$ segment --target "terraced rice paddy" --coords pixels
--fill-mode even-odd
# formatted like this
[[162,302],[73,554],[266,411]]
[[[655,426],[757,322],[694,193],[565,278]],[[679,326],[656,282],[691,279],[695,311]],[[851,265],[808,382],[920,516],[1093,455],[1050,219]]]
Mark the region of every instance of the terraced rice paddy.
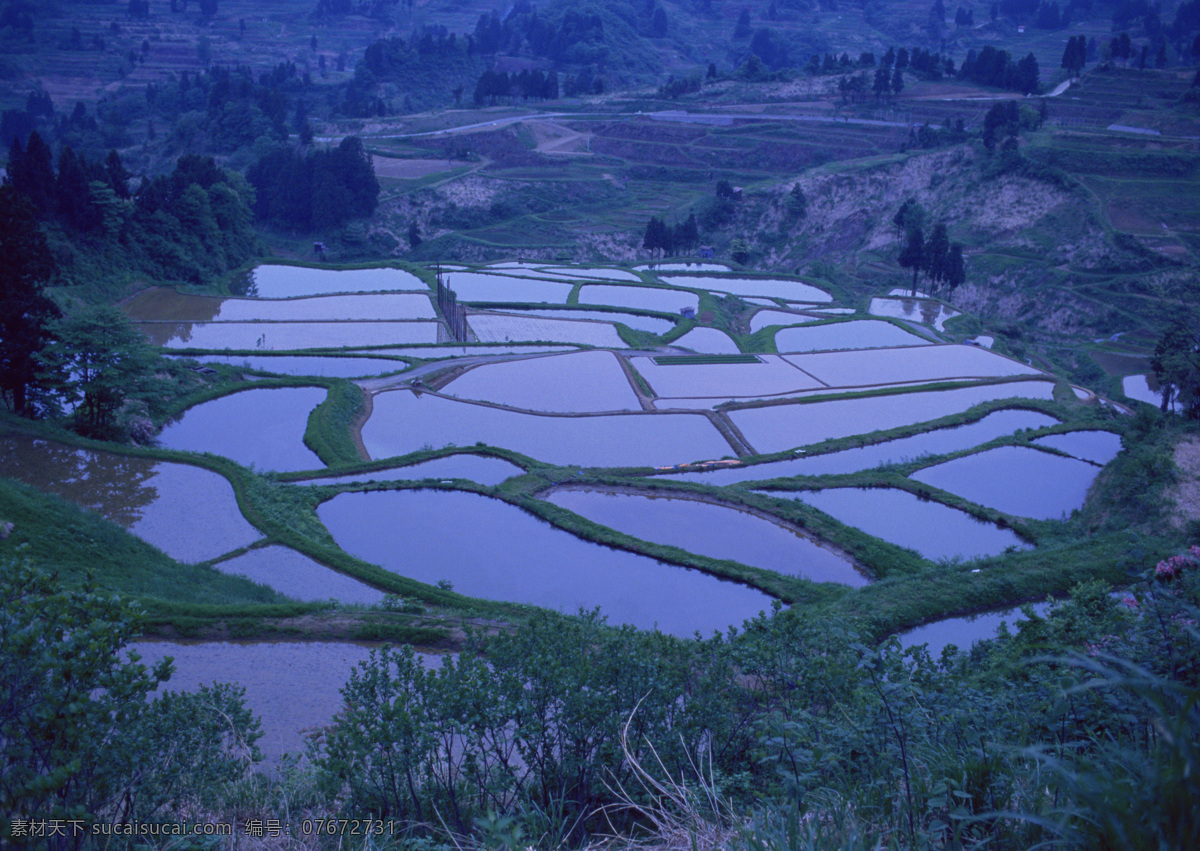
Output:
[[927,344],[928,340],[903,330],[887,322],[868,320],[853,320],[844,322],[781,329],[774,337],[777,351],[786,353],[831,350],[864,349],[909,346]]
[[698,353],[731,354],[739,352],[737,344],[729,335],[722,331],[714,328],[696,327],[672,341],[672,347],[688,349]]
[[782,279],[668,275],[659,277],[664,282],[675,286],[708,290],[737,295],[760,296],[799,302],[826,303],[832,301],[832,297],[828,292],[802,282]]
[[415,275],[401,270],[379,268],[355,270],[333,270],[287,265],[260,265],[253,270],[252,275],[255,296],[266,299],[346,293],[415,290],[428,290],[427,284]]
[[251,543],[263,536],[241,516],[231,484],[218,474],[195,466],[136,458],[109,452],[76,448],[50,441],[18,437],[0,438],[0,476],[15,479],[45,492],[52,493],[118,523],[142,539],[182,562],[197,562],[211,559]]
[[933,326],[938,331],[944,330],[944,322],[960,313],[936,301],[920,299],[875,298],[870,301],[869,311],[872,315],[896,318]]
[[975,422],[952,428],[932,430],[908,437],[837,452],[795,458],[771,463],[668,474],[661,477],[720,486],[780,477],[839,475],[919,458],[925,455],[939,455],[960,451],[1021,430],[1055,425],[1059,422],[1050,416],[1033,411],[1017,410],[1000,410],[992,413]]
[[638,398],[626,377],[616,355],[605,350],[522,359],[474,367],[444,388],[446,394],[457,398],[494,403],[533,411],[574,412],[597,412],[641,409]]
[[165,322],[134,323],[149,339],[152,344],[169,348],[256,350],[282,351],[327,348],[383,346],[410,343],[433,343],[438,341],[438,323],[430,321],[400,321],[396,322],[255,322],[182,324]]
[[204,403],[187,410],[180,419],[164,428],[158,440],[166,447],[194,452],[212,452],[262,470],[290,471],[318,468],[324,466],[317,456],[303,444],[303,438],[309,413],[327,397],[324,388],[250,389]]
[[282,546],[275,545],[251,550],[234,558],[219,562],[215,566],[219,571],[245,577],[294,598],[307,601],[334,599],[341,603],[368,605],[379,603],[385,595],[381,591],[337,572],[300,553]]
[[983,401],[1007,398],[1050,398],[1054,387],[1048,382],[1017,382],[939,391],[922,391],[844,400],[781,404],[766,407],[741,409],[730,412],[729,416],[759,453],[775,452],[853,434],[864,434],[923,422],[964,411]]
[[372,458],[377,459],[410,453],[427,445],[437,449],[447,445],[468,446],[480,443],[512,450],[554,464],[602,467],[629,466],[654,466],[691,458],[720,457],[731,452],[730,446],[705,416],[689,414],[557,416],[520,413],[428,395],[419,397],[406,390],[385,392],[375,396],[373,413],[362,429],[362,440]]
[[1024,447],[1000,447],[923,469],[912,475],[913,479],[953,493],[972,501],[1013,515],[1038,519],[1057,519],[1082,506],[1088,490],[1101,468],[1097,465]]
[[285,375],[351,378],[398,372],[407,369],[408,365],[405,361],[382,358],[351,357],[287,356],[196,355],[190,357],[199,363],[220,364],[241,368]]
[[470,327],[480,342],[498,343],[510,341],[519,342],[552,341],[607,348],[621,348],[625,345],[612,323],[569,319],[559,319],[503,313],[473,313],[467,318]]
[[581,305],[611,305],[631,309],[637,309],[671,313],[678,313],[684,308],[698,309],[699,297],[693,292],[655,287],[641,287],[613,285],[584,285],[579,291],[578,300]]
[[[753,589],[641,556],[591,543],[550,525],[514,506],[483,496],[463,492],[403,491],[343,494],[320,506],[319,515],[341,547],[361,558],[424,582],[450,581],[459,592],[482,598],[530,603],[570,613],[597,607],[615,623],[628,623],[677,635],[723,630],[769,607],[769,598]],[[672,600],[688,600],[688,606],[662,604]]]
[[[287,493],[333,494],[316,512],[340,546],[353,555],[422,582],[450,581],[460,594],[573,610],[598,606],[612,620],[684,635],[731,627],[771,605],[763,591],[682,566],[691,564],[784,582],[817,581],[859,587],[868,580],[833,542],[816,540],[761,507],[794,518],[796,499],[866,533],[933,560],[971,558],[1028,546],[1010,530],[984,524],[962,511],[896,488],[831,488],[817,477],[867,472],[878,465],[908,463],[914,480],[1020,517],[1057,517],[1079,505],[1097,472],[1120,448],[1119,436],[1092,427],[1036,438],[1036,444],[1073,457],[1010,444],[920,468],[922,458],[973,450],[999,437],[1023,444],[1022,430],[1058,425],[1054,415],[1013,406],[954,427],[920,427],[988,400],[1052,400],[1055,380],[1024,364],[974,346],[935,343],[883,319],[817,320],[855,312],[819,288],[797,280],[715,275],[721,264],[657,264],[642,271],[505,262],[483,271],[463,268],[442,275],[470,309],[468,343],[450,341],[421,278],[396,269],[341,272],[276,265],[256,269],[257,298],[223,299],[152,290],[125,305],[155,343],[210,351],[200,361],[284,374],[357,377],[370,400],[364,422],[342,438],[360,438],[365,460],[397,458],[401,466],[321,477],[322,463],[302,442],[311,412],[326,396],[324,388],[250,389],[195,406],[162,432],[163,447],[220,454],[258,471],[311,471],[317,476],[279,486]],[[203,469],[60,447],[49,454],[44,443],[17,446],[0,470],[62,489],[185,560],[213,559],[260,540],[261,534],[240,516],[228,481]],[[218,569],[248,576],[299,599],[375,605],[384,592],[274,543],[219,562]],[[661,336],[674,326],[664,316],[702,305],[697,292],[735,293],[763,307],[749,321],[751,334],[776,324],[776,353],[742,354],[732,334],[711,317],[651,355],[629,352],[614,323]],[[818,455],[799,451],[825,440],[916,426],[911,436]],[[675,564],[596,544],[582,536],[602,526],[632,537],[632,549],[672,546]],[[938,328],[947,315],[919,313],[928,304],[896,297],[875,307]],[[663,479],[710,485],[704,496],[639,492],[654,466],[659,489],[677,488]],[[558,507],[577,536],[513,505],[540,506],[539,497]],[[430,458],[430,451],[479,446],[520,453],[529,463],[459,451]],[[810,490],[772,490],[749,511],[745,482],[769,482],[768,487],[818,486]],[[469,489],[498,487],[511,502],[452,488],[456,480]],[[794,457],[755,465],[755,454],[786,451]],[[931,391],[932,382],[964,383]],[[850,391],[858,398],[820,398]]]
[[840,521],[891,543],[911,549],[928,559],[969,559],[1001,553],[1009,548],[1024,549],[1028,546],[1011,531],[978,520],[969,514],[936,502],[922,500],[909,492],[893,488],[866,489],[856,488],[834,488],[790,494],[777,493],[776,496],[793,498],[822,511]]
[[464,479],[484,485],[495,485],[513,476],[522,475],[525,471],[520,467],[498,458],[462,453],[438,458],[418,464],[359,473],[311,479],[304,483],[315,485],[327,485],[407,480],[411,481]]
[[590,489],[561,489],[550,494],[547,500],[596,522],[641,539],[673,546],[713,558],[726,559],[820,582],[831,582],[858,587],[866,582],[849,561],[790,528],[737,508],[711,504],[691,499],[608,492]]

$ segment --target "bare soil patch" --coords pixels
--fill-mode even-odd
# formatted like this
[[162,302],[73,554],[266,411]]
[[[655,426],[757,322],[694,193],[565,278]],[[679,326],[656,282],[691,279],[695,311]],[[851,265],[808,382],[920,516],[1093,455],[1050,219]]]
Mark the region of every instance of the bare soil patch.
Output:
[[1200,438],[1193,437],[1182,440],[1175,448],[1174,459],[1180,473],[1178,484],[1168,492],[1168,497],[1174,500],[1175,508],[1171,522],[1178,528],[1184,528],[1189,521],[1200,520]]
[[453,166],[445,159],[399,159],[376,156],[371,159],[376,175],[382,178],[401,179],[417,179],[435,173],[451,170]]

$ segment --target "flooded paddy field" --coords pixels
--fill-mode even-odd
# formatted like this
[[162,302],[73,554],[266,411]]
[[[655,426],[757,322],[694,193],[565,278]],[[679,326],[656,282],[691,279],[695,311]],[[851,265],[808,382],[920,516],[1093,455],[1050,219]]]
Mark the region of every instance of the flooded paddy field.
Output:
[[419,397],[406,390],[383,392],[375,397],[373,413],[362,428],[362,441],[373,460],[406,454],[427,446],[437,449],[447,445],[470,446],[479,442],[519,452],[539,460],[556,464],[600,467],[617,466],[654,466],[691,458],[722,457],[733,450],[707,417],[697,414],[558,416],[520,413],[424,394]]
[[405,361],[384,358],[352,357],[290,356],[193,355],[185,357],[203,364],[220,364],[241,368],[285,375],[351,378],[370,376],[403,371],[409,367]]
[[683,308],[698,309],[699,298],[695,293],[656,287],[650,287],[593,285],[589,284],[580,288],[578,299],[580,305],[608,305],[630,309],[639,309],[673,313],[679,313]]
[[749,278],[702,276],[666,275],[659,278],[665,283],[681,287],[702,289],[741,296],[757,296],[775,298],[798,302],[827,303],[832,301],[832,296],[826,291],[799,281],[769,278]]
[[864,434],[923,422],[964,411],[981,402],[1007,398],[1050,399],[1054,386],[1048,382],[1025,381],[937,391],[919,391],[841,400],[783,404],[730,411],[729,417],[759,453],[770,453],[853,434]]
[[52,493],[109,519],[181,562],[197,562],[207,560],[248,545],[263,535],[242,517],[231,484],[218,473],[190,465],[137,458],[110,452],[78,448],[51,441],[24,437],[0,437],[0,476],[15,479],[47,493]]
[[536,316],[560,319],[577,319],[624,324],[632,328],[649,332],[656,335],[665,334],[675,327],[675,323],[667,319],[637,314],[596,310],[562,309],[547,308],[545,309],[528,309],[507,311],[509,313],[527,316]]
[[804,352],[828,350],[886,348],[927,344],[931,341],[880,320],[850,320],[848,321],[780,329],[775,336],[776,349],[781,353]]
[[147,336],[152,344],[169,348],[257,350],[297,350],[325,348],[386,346],[407,343],[434,343],[438,341],[438,323],[431,321],[402,321],[386,322],[360,321],[346,322],[223,322],[201,323],[139,322],[134,325]]
[[700,353],[723,354],[735,354],[740,351],[736,342],[727,334],[719,329],[704,327],[695,327],[671,343],[672,348],[684,348]]
[[669,545],[712,558],[730,560],[820,582],[832,582],[858,588],[867,581],[849,561],[793,529],[736,507],[717,505],[693,499],[571,488],[552,491],[547,500],[600,524],[651,542]]
[[489,402],[536,411],[571,412],[596,412],[640,409],[638,398],[623,371],[616,355],[606,351],[592,351],[572,354],[530,358],[476,366],[442,389],[445,394],[463,399]]
[[523,469],[503,459],[466,453],[460,453],[406,466],[389,468],[362,473],[318,478],[306,480],[302,484],[321,485],[409,480],[437,479],[442,480],[461,478],[485,485],[495,485],[511,477],[524,474]]
[[1089,488],[1101,469],[1099,465],[1023,447],[1006,446],[959,458],[918,471],[911,478],[955,494],[976,503],[1018,516],[1040,519],[1058,519],[1083,506]]
[[273,545],[266,547],[252,549],[236,557],[215,563],[214,567],[222,572],[242,576],[296,599],[307,601],[334,600],[344,604],[372,605],[381,602],[384,593],[284,546]]
[[264,470],[290,471],[320,468],[325,466],[316,455],[303,444],[303,437],[310,412],[326,398],[325,388],[262,388],[246,390],[203,403],[185,411],[181,418],[165,427],[159,437],[160,444],[169,448],[197,452],[210,452],[228,457],[242,464]]
[[895,488],[833,488],[816,491],[771,493],[780,498],[790,497],[820,510],[843,523],[894,544],[914,550],[925,558],[933,560],[960,558],[966,560],[1000,553],[1010,548],[1025,549],[1029,546],[1013,532],[979,520],[967,513],[936,502],[920,499],[914,494]]
[[1058,424],[1058,420],[1041,413],[1023,410],[1000,410],[992,413],[975,422],[955,427],[928,431],[909,437],[836,452],[750,466],[718,468],[713,470],[667,474],[660,477],[720,486],[780,477],[833,475],[846,474],[929,455],[940,455],[967,449],[1024,429],[1034,429]]
[[[249,389],[194,406],[161,433],[163,447],[224,455],[264,475],[264,491],[304,505],[305,523],[321,522],[345,552],[422,583],[445,581],[467,596],[571,611],[598,606],[610,620],[685,636],[727,629],[771,607],[772,597],[747,585],[593,542],[594,524],[703,559],[727,560],[766,571],[781,597],[797,577],[846,586],[836,593],[855,594],[867,579],[843,554],[860,538],[822,517],[828,541],[737,506],[748,501],[794,519],[799,501],[866,535],[915,551],[932,572],[940,560],[971,559],[1030,546],[1014,533],[896,487],[898,470],[868,472],[881,465],[973,450],[997,438],[1065,422],[1070,432],[1037,438],[1046,451],[1008,445],[921,469],[911,477],[973,502],[1024,517],[1057,517],[1081,504],[1094,475],[1120,450],[1120,437],[1062,404],[1043,412],[1006,408],[953,428],[922,426],[989,400],[1052,400],[1056,379],[1029,366],[974,346],[939,344],[881,318],[819,323],[856,312],[817,286],[783,278],[723,276],[724,264],[651,263],[640,270],[536,262],[441,270],[461,300],[489,306],[468,311],[469,345],[448,335],[422,278],[397,269],[332,271],[279,265],[256,268],[254,299],[147,292],[125,305],[155,344],[211,351],[197,360],[286,374],[359,379],[369,403],[340,439],[361,439],[362,458],[420,462],[354,474],[351,457],[322,478],[323,464],[302,442],[311,412],[326,396],[325,388]],[[0,438],[0,473],[39,485],[111,517],[182,561],[209,560],[258,544],[215,565],[300,599],[377,606],[383,593],[275,541],[267,542],[241,515],[228,480],[199,467]],[[337,709],[336,689],[366,649],[351,645],[216,645],[180,645],[180,682],[280,679],[254,707],[270,717],[268,752],[300,749],[300,728],[319,726]],[[904,426],[924,429],[906,437],[809,457],[668,473],[663,477],[713,487],[676,498],[637,492],[649,468],[773,453]],[[704,292],[736,294],[763,308],[749,319],[710,318],[657,351],[629,351],[614,323],[662,335],[673,322],[635,313],[697,310]],[[872,301],[872,312],[940,329],[952,314],[939,303],[904,297]],[[764,491],[748,495],[747,481],[854,473],[877,486]],[[481,444],[528,455],[528,466],[459,450],[430,459],[430,450]],[[297,677],[330,684],[317,703],[292,715]],[[561,511],[581,534],[550,525],[512,502]],[[778,353],[740,354],[738,345],[770,349],[770,341],[744,336],[775,324]],[[275,483],[269,471],[307,471],[303,482]],[[931,381],[997,381],[992,383],[931,391]],[[453,479],[468,482],[494,496],[449,489]],[[860,398],[817,400],[814,395],[850,391]],[[353,358],[299,353],[310,348],[354,354]],[[684,362],[657,362],[654,357],[690,351]],[[414,366],[381,356],[442,361]],[[413,375],[437,390],[409,389]],[[313,515],[306,502],[331,495]]]
[[[321,505],[318,514],[343,549],[392,571],[430,583],[449,580],[456,591],[476,597],[535,604],[568,613],[597,607],[614,623],[627,623],[683,636],[722,631],[770,607],[770,598],[751,588],[621,550],[586,541],[500,500],[465,492],[412,490],[343,494]],[[675,603],[687,599],[686,607]]]
[[402,270],[383,268],[348,270],[335,270],[286,265],[261,265],[252,270],[253,291],[258,297],[267,299],[345,293],[417,290],[429,290],[428,285],[416,275]]
[[214,322],[279,321],[391,321],[437,318],[428,292],[319,296],[276,300],[187,295],[160,288],[142,292],[121,306],[134,321]]
[[944,321],[959,315],[959,311],[933,300],[904,298],[873,298],[870,303],[869,311],[872,315],[902,319],[931,326],[940,331],[944,330]]
[[468,324],[480,342],[499,343],[510,341],[524,342],[543,341],[552,341],[606,348],[623,348],[625,344],[612,323],[572,319],[559,319],[503,313],[476,313],[469,314]]
[[[264,735],[258,744],[267,764],[277,764],[284,753],[302,754],[308,737],[321,731],[344,705],[340,690],[356,666],[368,660],[375,645],[321,642],[189,642],[139,641],[126,647],[139,655],[141,663],[151,667],[169,655],[174,661],[175,673],[159,691],[195,691],[211,682],[231,682],[245,689],[245,706],[261,719]],[[440,664],[440,655],[418,654],[423,664],[434,669]]]

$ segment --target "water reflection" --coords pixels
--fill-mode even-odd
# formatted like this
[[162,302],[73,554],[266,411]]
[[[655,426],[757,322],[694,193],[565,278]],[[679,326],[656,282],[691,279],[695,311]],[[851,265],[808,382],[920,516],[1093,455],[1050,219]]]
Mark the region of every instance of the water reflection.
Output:
[[837,452],[745,467],[718,468],[710,471],[669,474],[662,478],[697,481],[704,484],[721,485],[780,477],[829,475],[844,474],[927,455],[940,455],[972,447],[1016,431],[1059,424],[1057,419],[1037,412],[1018,410],[1003,410],[994,412],[975,422],[952,428],[938,429],[903,438]]
[[62,497],[126,527],[134,534],[180,561],[196,562],[210,559],[255,541],[262,535],[241,516],[230,483],[217,473],[188,465],[133,458],[115,453],[79,449],[39,439],[12,437],[0,441],[0,474]]
[[429,584],[448,579],[458,592],[477,597],[533,604],[569,613],[597,607],[615,624],[627,623],[680,636],[726,630],[770,607],[770,598],[756,589],[583,540],[507,503],[472,493],[448,491],[379,491],[342,494],[319,506],[318,514],[340,546],[357,557]]
[[283,546],[275,545],[251,550],[235,558],[216,563],[214,567],[224,573],[243,576],[292,598],[304,601],[320,601],[332,599],[348,604],[374,604],[382,600],[384,593],[357,580],[336,571],[296,551]]
[[195,452],[210,452],[230,458],[242,464],[268,470],[291,471],[319,468],[325,466],[316,455],[304,445],[303,440],[310,412],[326,398],[325,388],[301,387],[246,390],[200,404],[186,410],[180,419],[166,426],[160,434],[160,441],[165,447]]
[[734,507],[710,504],[696,500],[655,495],[616,493],[583,489],[566,489],[553,492],[547,497],[549,501],[598,523],[647,541],[675,546],[688,551],[718,559],[727,559],[789,575],[798,575],[812,580],[861,587],[867,581],[847,560],[788,527]]
[[969,559],[998,554],[1009,548],[1028,549],[1028,545],[1013,532],[979,520],[972,515],[937,502],[922,500],[908,491],[892,488],[834,488],[796,493],[775,492],[770,495],[783,498],[790,497],[812,506],[845,524],[899,546],[913,549],[927,559]]
[[[268,765],[277,763],[284,753],[302,753],[308,736],[320,732],[344,705],[340,692],[355,665],[367,661],[373,646],[325,642],[263,643],[242,643],[220,642],[186,643],[142,641],[127,646],[140,655],[142,664],[152,666],[167,656],[174,658],[176,672],[160,690],[195,691],[203,684],[230,682],[245,688],[246,706],[261,719],[264,736],[258,743]],[[440,655],[417,654],[427,668],[439,665]]]
[[1039,519],[1057,519],[1082,506],[1091,485],[1101,468],[1095,464],[1055,455],[1026,447],[1006,446],[959,458],[918,471],[911,478],[953,493],[973,502],[1014,515]]

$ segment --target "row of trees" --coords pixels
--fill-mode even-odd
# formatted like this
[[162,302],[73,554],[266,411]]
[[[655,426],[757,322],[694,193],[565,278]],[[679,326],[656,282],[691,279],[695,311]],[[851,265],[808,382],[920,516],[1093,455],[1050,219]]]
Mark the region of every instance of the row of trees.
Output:
[[473,99],[476,105],[497,103],[504,100],[520,98],[524,100],[551,100],[559,97],[559,84],[557,72],[551,71],[547,74],[539,70],[530,71],[526,69],[509,75],[503,71],[485,71],[478,79],[474,92]]
[[643,248],[652,251],[662,251],[664,255],[670,256],[689,251],[699,246],[699,231],[696,216],[692,212],[685,222],[672,226],[655,217],[651,217],[646,228],[643,241]]
[[939,221],[934,225],[927,240],[924,234],[927,215],[923,207],[914,199],[907,199],[893,217],[893,223],[904,232],[904,243],[898,259],[900,267],[913,270],[912,297],[916,296],[919,276],[923,273],[935,288],[941,284],[946,285],[951,292],[965,281],[965,265],[961,243],[950,242],[946,223]]
[[256,191],[254,210],[260,220],[303,231],[327,229],[340,226],[350,219],[372,215],[377,206],[380,189],[369,154],[358,137],[345,137],[336,148],[306,151],[302,149],[280,146],[253,163],[247,171],[247,178]]
[[1020,92],[1024,94],[1036,93],[1039,89],[1039,67],[1036,59],[1031,52],[1024,58],[1014,62],[1012,56],[1007,51],[987,45],[977,53],[973,49],[969,51],[958,72],[958,76],[977,83]]

